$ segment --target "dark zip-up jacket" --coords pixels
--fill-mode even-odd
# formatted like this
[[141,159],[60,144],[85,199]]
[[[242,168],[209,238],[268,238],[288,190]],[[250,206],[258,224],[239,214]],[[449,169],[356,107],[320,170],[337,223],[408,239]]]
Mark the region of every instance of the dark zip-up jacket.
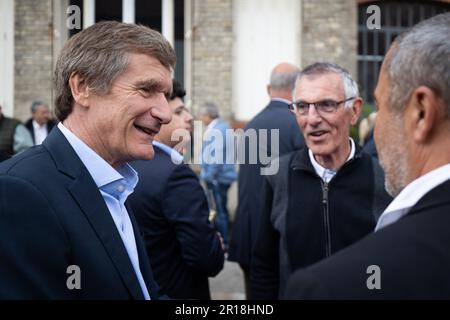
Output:
[[364,153],[356,146],[355,156],[341,167],[329,183],[325,183],[316,173],[309,157],[307,147],[279,158],[279,170],[276,175],[268,176],[265,182],[263,197],[264,201],[262,219],[253,252],[252,260],[251,279],[252,297],[256,299],[276,299],[284,289],[288,276],[296,270],[317,262],[348,246],[373,231],[378,218],[392,199],[384,190],[384,174],[376,159]]

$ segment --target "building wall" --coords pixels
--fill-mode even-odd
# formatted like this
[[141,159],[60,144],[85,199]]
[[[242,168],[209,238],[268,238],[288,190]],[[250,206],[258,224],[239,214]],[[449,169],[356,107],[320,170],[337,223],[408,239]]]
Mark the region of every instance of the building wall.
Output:
[[348,69],[354,78],[357,79],[357,2],[353,0],[302,0],[302,68],[319,60],[337,63]]
[[232,117],[232,45],[233,41],[232,32],[232,0],[192,0],[192,57],[191,74],[192,90],[191,94],[193,112],[196,112],[201,104],[207,101],[211,101],[217,104],[221,111],[221,115],[229,121]]
[[52,93],[52,13],[51,0],[15,0],[15,36],[14,43],[15,47],[14,88],[14,117],[25,120],[30,116],[29,106],[33,100],[42,100],[52,105],[51,97]]

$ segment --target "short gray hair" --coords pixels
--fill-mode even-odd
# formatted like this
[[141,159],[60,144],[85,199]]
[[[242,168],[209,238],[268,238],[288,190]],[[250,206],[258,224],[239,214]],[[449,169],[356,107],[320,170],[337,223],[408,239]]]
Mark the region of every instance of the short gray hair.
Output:
[[36,100],[34,101],[33,101],[30,108],[31,112],[31,113],[35,113],[37,110],[39,106],[44,106],[48,108],[48,104],[43,102],[44,101]]
[[433,17],[418,24],[395,40],[392,55],[389,61],[385,61],[385,71],[390,82],[390,93],[389,104],[394,111],[398,112],[402,112],[414,89],[422,85],[426,86],[435,92],[439,97],[443,99],[447,106],[447,116],[450,116],[450,42],[449,38],[450,30],[450,13],[445,13]]
[[72,112],[73,102],[69,81],[71,74],[75,72],[84,77],[92,91],[98,94],[106,94],[110,91],[113,80],[128,67],[129,53],[140,53],[154,57],[165,67],[170,70],[175,67],[176,58],[175,53],[169,42],[158,32],[145,26],[112,21],[103,21],[83,30],[68,40],[61,52],[55,68],[55,110],[58,118],[61,122]]
[[272,72],[270,78],[270,83],[269,83],[271,87],[272,88],[276,90],[281,90],[292,91],[294,88],[296,79],[299,73],[299,71],[294,71],[290,72]]
[[209,116],[213,119],[217,118],[220,116],[219,111],[219,109],[216,104],[215,104],[211,102],[207,102],[203,104],[200,109],[200,115],[205,114]]
[[[359,97],[359,91],[358,86],[356,82],[352,77],[350,73],[344,68],[339,65],[334,63],[324,62],[316,62],[304,68],[300,73],[297,79],[298,82],[302,76],[321,75],[331,73],[335,73],[340,75],[342,79],[343,86],[345,99],[348,99],[352,97]],[[346,107],[352,107],[352,101],[347,101],[345,104]]]

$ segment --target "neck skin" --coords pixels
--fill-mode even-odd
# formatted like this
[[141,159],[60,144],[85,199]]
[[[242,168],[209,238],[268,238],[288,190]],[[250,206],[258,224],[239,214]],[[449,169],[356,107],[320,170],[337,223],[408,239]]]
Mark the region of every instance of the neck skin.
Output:
[[98,131],[95,127],[91,130],[90,129],[88,118],[83,113],[84,109],[81,111],[77,108],[74,107],[72,112],[63,122],[64,126],[67,128],[95,152],[115,169],[119,168],[123,163],[118,161],[113,156],[110,150],[107,146],[102,143],[102,141],[96,138],[100,136],[101,132],[95,132]]
[[322,155],[314,155],[315,160],[324,168],[336,171],[345,163],[349,156],[351,151],[350,141],[348,140],[347,139],[348,143],[345,143],[340,147],[333,153],[328,155],[320,156]]
[[450,163],[450,125],[446,126],[435,127],[436,132],[432,142],[427,144],[422,144],[412,148],[411,155],[408,161],[408,172],[406,184],[407,185],[418,178],[437,168]]
[[269,89],[269,95],[270,99],[279,98],[287,100],[292,102],[292,92],[288,90],[277,90],[270,88]]

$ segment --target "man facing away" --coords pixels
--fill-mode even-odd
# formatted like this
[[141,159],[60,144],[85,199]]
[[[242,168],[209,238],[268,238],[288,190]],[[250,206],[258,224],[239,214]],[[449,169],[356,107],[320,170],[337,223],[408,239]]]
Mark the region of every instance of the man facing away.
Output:
[[181,299],[210,299],[208,278],[216,275],[223,268],[224,260],[224,253],[219,235],[208,220],[209,210],[204,192],[195,173],[183,161],[183,157],[175,148],[179,150],[190,141],[190,133],[192,129],[192,116],[184,104],[183,99],[185,91],[177,81],[173,81],[173,90],[168,102],[172,113],[172,120],[162,126],[153,143],[155,151],[155,157],[150,161],[136,161],[131,164],[139,174],[140,181],[129,201],[143,235],[148,255],[156,280],[161,287],[161,291],[172,298]]
[[279,171],[276,175],[267,176],[264,189],[261,221],[253,253],[251,275],[252,297],[256,299],[275,299],[283,292],[288,276],[294,271],[305,267],[331,255],[358,240],[373,230],[378,218],[391,200],[384,190],[383,172],[377,161],[363,152],[357,143],[349,137],[350,126],[357,122],[361,110],[362,100],[359,96],[357,84],[346,70],[336,64],[326,63],[316,63],[304,68],[297,79],[294,94],[295,99],[291,106],[305,139],[307,147],[274,160],[279,162]]
[[[270,98],[269,104],[246,125],[245,132],[250,135],[254,132],[257,138],[254,146],[244,141],[243,148],[246,158],[240,165],[238,181],[238,205],[236,213],[236,218],[233,228],[233,233],[230,241],[229,260],[238,262],[243,270],[245,279],[247,299],[251,298],[249,292],[249,279],[251,264],[251,252],[255,242],[256,234],[262,210],[260,200],[264,178],[261,169],[269,164],[258,157],[262,153],[267,155],[269,160],[303,147],[304,142],[302,135],[296,122],[295,117],[289,110],[289,105],[292,101],[292,93],[299,70],[295,65],[283,62],[274,67],[270,76],[270,82],[267,86],[267,91]],[[271,130],[278,130],[279,137],[277,147],[271,143]],[[260,139],[263,130],[267,130],[267,140]],[[256,163],[251,163],[250,158],[258,156]],[[249,154],[256,151],[256,154]]]
[[426,20],[397,38],[389,50],[382,65],[375,93],[378,109],[374,135],[380,161],[386,175],[386,189],[395,198],[379,219],[375,232],[330,258],[296,273],[290,278],[285,297],[291,299],[446,299],[450,298],[450,137],[450,24],[450,13],[445,13]]
[[170,122],[171,116],[167,100],[172,89],[171,72],[175,63],[175,53],[169,43],[159,33],[144,26],[109,21],[97,23],[70,38],[62,50],[56,65],[55,75],[56,113],[60,122],[42,144],[0,164],[0,299],[159,299],[158,288],[153,278],[148,258],[135,221],[125,201],[138,182],[138,175],[127,162],[137,159],[151,159],[155,153],[151,144],[161,125]]

